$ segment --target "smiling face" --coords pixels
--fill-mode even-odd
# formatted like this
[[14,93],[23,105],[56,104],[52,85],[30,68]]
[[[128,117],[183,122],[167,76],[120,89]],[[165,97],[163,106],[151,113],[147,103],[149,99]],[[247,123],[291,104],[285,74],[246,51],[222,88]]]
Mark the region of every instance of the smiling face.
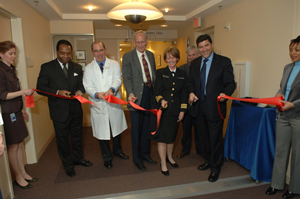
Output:
[[16,56],[16,49],[14,48],[12,48],[10,49],[4,53],[0,53],[0,57],[2,58],[3,63],[4,63],[9,66],[13,64],[14,64]]
[[61,63],[66,64],[71,60],[72,54],[72,49],[70,45],[62,44],[59,47],[59,48],[57,52],[57,58]]
[[188,62],[190,63],[193,59],[197,58],[199,55],[196,49],[195,48],[193,49],[187,54],[188,58]]
[[148,41],[145,35],[143,34],[145,33],[137,33],[134,38],[134,42],[137,50],[142,53],[144,53],[145,49],[147,46]]
[[96,60],[101,63],[102,62],[105,60],[106,54],[106,47],[105,49],[101,43],[95,43],[94,45],[93,43],[93,48],[92,52]]
[[295,62],[299,61],[300,59],[300,43],[296,44],[298,43],[293,43],[295,44],[290,45],[289,50],[289,54],[291,58],[292,61]]
[[175,57],[168,53],[167,53],[165,61],[168,65],[171,70],[174,70],[179,59]]
[[213,49],[213,44],[208,41],[209,40],[205,40],[203,41],[198,43],[198,48],[200,53],[202,57],[207,58],[209,58],[212,53]]

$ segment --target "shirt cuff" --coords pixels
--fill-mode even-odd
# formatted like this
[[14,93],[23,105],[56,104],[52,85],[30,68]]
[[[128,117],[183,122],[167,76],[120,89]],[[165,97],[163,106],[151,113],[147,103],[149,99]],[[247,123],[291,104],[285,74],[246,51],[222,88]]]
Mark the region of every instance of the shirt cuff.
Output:
[[94,98],[96,99],[100,99],[96,96],[97,92],[96,91],[94,94]]

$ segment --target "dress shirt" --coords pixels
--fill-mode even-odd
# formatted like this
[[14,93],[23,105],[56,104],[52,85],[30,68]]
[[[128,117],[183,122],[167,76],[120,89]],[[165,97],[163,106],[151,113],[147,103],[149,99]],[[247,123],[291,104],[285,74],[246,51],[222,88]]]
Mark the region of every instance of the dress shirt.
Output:
[[[211,56],[207,58],[208,60],[206,63],[206,71],[205,86],[204,93],[206,96],[206,87],[208,76],[210,69],[214,54],[214,52],[211,53],[213,54],[209,55]],[[200,71],[201,71],[203,66],[204,60],[206,58],[202,57]]]
[[[101,69],[100,64],[102,63],[103,65],[103,72],[104,70],[106,59],[106,57],[103,62],[98,62],[96,59],[96,61],[101,71]],[[97,92],[95,92],[94,97],[95,99],[99,99],[100,98],[96,97]],[[109,88],[113,90],[113,93],[115,93],[115,88],[113,87],[111,87]]]
[[287,83],[285,95],[285,101],[289,101],[288,100],[289,93],[291,89],[291,86],[293,82],[300,70],[300,61],[296,61],[298,62],[295,62],[295,64],[292,70]]
[[147,62],[148,66],[151,79],[152,83],[153,81],[152,76],[152,72],[150,63],[146,53],[145,52],[147,51],[144,51],[144,53],[142,53],[137,50],[135,51],[137,51],[137,55],[139,59],[141,68],[142,70],[143,75],[143,79],[144,83],[147,83],[147,80],[144,68],[142,59],[142,55],[144,54],[144,57]]
[[[57,59],[57,60],[59,63],[62,69],[64,68],[64,64]],[[68,63],[65,65],[68,70]]]

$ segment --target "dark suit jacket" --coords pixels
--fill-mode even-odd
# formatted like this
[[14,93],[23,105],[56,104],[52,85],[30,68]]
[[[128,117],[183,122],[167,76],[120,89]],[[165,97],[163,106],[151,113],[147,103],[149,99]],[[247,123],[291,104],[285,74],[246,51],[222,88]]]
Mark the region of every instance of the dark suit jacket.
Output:
[[154,108],[158,110],[161,106],[161,102],[163,99],[167,101],[168,105],[167,109],[163,109],[163,114],[166,115],[178,116],[180,111],[182,111],[186,112],[187,108],[187,92],[186,90],[187,76],[186,72],[178,68],[176,70],[175,76],[173,77],[171,72],[168,66],[166,68],[158,69],[156,72],[156,79],[154,89],[154,93],[155,99]]
[[0,62],[0,99],[2,111],[2,113],[8,113],[6,114],[15,113],[19,111],[23,108],[23,105],[22,96],[17,97],[9,100],[6,100],[7,96],[7,94],[11,92],[15,92],[20,90],[19,86],[18,88],[19,81],[15,73],[15,66],[11,65],[12,66],[7,66],[6,64],[1,61]]
[[179,69],[180,69],[184,70],[187,74],[188,76],[189,74],[190,69],[190,65],[191,64],[187,63],[185,64],[184,64],[180,66],[179,65]]
[[[83,72],[82,71],[82,67],[78,64],[71,62],[68,63],[68,79],[65,75],[57,59],[56,59],[42,65],[41,68],[37,83],[37,89],[43,91],[50,93],[56,94],[57,90],[66,90],[71,92],[71,95],[75,95],[75,92],[79,90],[83,93],[85,92],[82,81]],[[52,96],[45,94],[39,92],[39,94],[44,95],[48,97],[48,102],[50,113],[50,118],[54,121],[61,122],[65,122],[68,117],[71,104],[72,106],[78,114],[82,114],[82,110],[80,102],[78,100],[74,100],[64,99]]]
[[[137,101],[135,103],[140,106],[144,85],[144,83],[142,69],[136,50],[137,49],[133,49],[133,50],[128,52],[123,55],[122,68],[123,78],[123,82],[127,93],[127,97],[132,93],[137,97]],[[146,53],[150,63],[152,75],[152,83],[156,82],[155,81],[155,75],[156,67],[154,55],[153,53],[147,50],[145,50]]]
[[[217,98],[220,93],[224,93],[229,96],[235,91],[236,85],[234,80],[233,69],[230,59],[226,57],[218,55],[214,53],[214,54],[210,69],[207,79],[206,90],[206,100],[208,112],[208,118],[211,120],[221,120],[218,110],[217,105]],[[202,56],[197,58],[192,61],[189,75],[188,84],[188,93],[194,93],[199,99],[200,95],[200,69]],[[197,117],[200,102],[198,101],[192,104],[192,106],[189,111],[193,117]],[[227,116],[226,115],[226,101],[220,103],[220,107],[223,117]]]

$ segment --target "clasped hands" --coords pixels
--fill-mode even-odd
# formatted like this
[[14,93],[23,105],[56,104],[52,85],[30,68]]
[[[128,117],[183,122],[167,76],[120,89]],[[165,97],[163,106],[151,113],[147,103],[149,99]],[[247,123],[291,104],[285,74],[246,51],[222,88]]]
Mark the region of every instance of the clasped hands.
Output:
[[[62,96],[71,98],[71,95],[70,94],[72,93],[66,90],[60,90],[57,92],[59,93],[57,94]],[[80,96],[78,95],[83,96],[83,93],[79,90],[75,92],[75,96]]]
[[[190,93],[189,98],[189,99],[188,103],[191,104],[196,102],[197,100],[198,102],[198,98],[194,93]],[[221,102],[223,102],[227,99],[221,97],[226,95],[224,94],[226,93],[220,93],[219,96],[221,96],[220,101]]]
[[112,89],[110,89],[106,92],[98,92],[96,93],[96,97],[100,99],[104,99],[105,101],[105,96],[109,95],[113,95],[113,93]]
[[[288,101],[280,100],[280,102],[281,102],[285,105],[281,106],[281,110],[284,111],[286,111],[294,107],[294,104],[293,103]],[[283,97],[283,99],[285,99],[284,95],[280,93],[278,93],[274,96],[277,97]]]

